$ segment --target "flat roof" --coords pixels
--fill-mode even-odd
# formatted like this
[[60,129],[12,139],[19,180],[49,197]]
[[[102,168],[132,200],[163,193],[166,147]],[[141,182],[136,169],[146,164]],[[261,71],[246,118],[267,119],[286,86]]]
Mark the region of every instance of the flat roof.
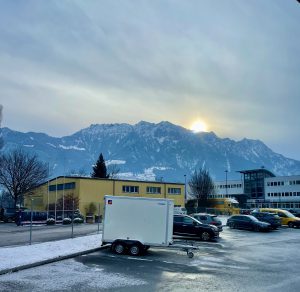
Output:
[[[50,179],[49,182],[61,178],[75,179],[79,179],[96,180],[114,181],[127,182],[147,183],[158,184],[164,184],[183,185],[184,187],[184,183],[169,182],[163,181],[155,181],[137,180],[127,180],[119,179],[101,178],[84,177],[78,176],[59,176],[52,179]],[[45,181],[43,184],[48,182],[48,181]]]
[[263,172],[268,174],[272,177],[275,177],[275,175],[270,171],[264,168],[259,168],[261,169],[244,170],[237,171],[237,172],[245,174],[254,173]]

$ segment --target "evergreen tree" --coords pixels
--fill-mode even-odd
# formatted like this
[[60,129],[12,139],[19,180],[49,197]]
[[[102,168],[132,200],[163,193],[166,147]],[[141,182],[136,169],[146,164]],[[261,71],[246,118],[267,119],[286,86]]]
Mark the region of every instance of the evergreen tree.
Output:
[[102,153],[100,153],[100,155],[96,163],[93,167],[93,173],[90,175],[94,178],[109,178],[109,173],[108,175],[107,170],[104,158],[103,157]]

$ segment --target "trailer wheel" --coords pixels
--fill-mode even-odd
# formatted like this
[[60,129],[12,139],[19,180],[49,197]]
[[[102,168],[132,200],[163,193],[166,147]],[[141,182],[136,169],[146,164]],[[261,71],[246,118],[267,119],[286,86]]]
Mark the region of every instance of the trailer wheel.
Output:
[[187,252],[187,256],[190,258],[193,258],[194,257],[194,253],[192,251],[188,251],[190,252]]
[[123,254],[125,250],[125,247],[123,243],[119,242],[118,242],[114,244],[113,243],[112,250],[117,254]]
[[129,251],[130,255],[135,256],[139,255],[141,251],[141,249],[140,245],[136,244],[134,244],[130,246]]

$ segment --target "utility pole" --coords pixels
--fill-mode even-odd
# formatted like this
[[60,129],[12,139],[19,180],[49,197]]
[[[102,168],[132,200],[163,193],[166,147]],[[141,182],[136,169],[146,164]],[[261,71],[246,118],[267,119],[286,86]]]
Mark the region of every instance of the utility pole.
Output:
[[49,217],[49,202],[50,204],[49,199],[49,180],[50,172],[49,161],[48,164],[48,175],[47,190],[47,221]]
[[225,170],[226,184],[225,184],[226,198],[228,197],[228,191],[227,186],[228,188],[227,183],[227,178],[228,170]]
[[184,196],[185,204],[187,201],[187,181],[186,174],[184,174],[185,182]]

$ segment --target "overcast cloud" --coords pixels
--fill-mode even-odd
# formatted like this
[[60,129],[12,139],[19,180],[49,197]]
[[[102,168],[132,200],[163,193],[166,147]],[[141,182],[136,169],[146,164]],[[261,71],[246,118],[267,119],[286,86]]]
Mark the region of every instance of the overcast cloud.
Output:
[[60,1],[16,1],[2,0],[0,6],[0,102],[4,107],[2,125],[19,131],[40,131],[56,136],[68,135],[93,123],[113,123],[117,122],[136,123],[142,120],[157,122],[164,120],[187,127],[198,118],[206,122],[209,130],[222,137],[237,139],[245,137],[262,140],[275,151],[289,157],[300,159],[300,114],[300,5],[294,0],[236,0],[216,1],[208,0],[112,1]]

